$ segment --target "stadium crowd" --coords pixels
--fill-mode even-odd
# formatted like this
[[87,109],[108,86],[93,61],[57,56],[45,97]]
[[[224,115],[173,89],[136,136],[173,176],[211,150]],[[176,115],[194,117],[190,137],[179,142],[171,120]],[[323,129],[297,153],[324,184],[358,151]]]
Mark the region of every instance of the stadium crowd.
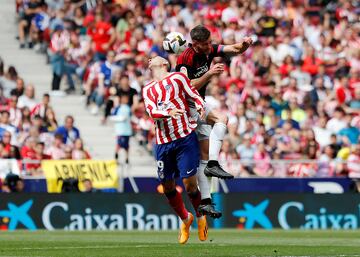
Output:
[[[189,31],[197,24],[203,24],[211,30],[213,42],[217,44],[232,44],[240,41],[242,37],[252,35],[256,42],[242,56],[217,58],[216,62],[225,62],[226,68],[225,73],[211,80],[205,101],[213,107],[229,115],[228,133],[220,157],[228,170],[238,176],[256,175],[261,176],[341,176],[360,177],[360,148],[359,144],[360,124],[360,24],[359,19],[360,5],[359,1],[274,0],[210,1],[200,0],[178,1],[76,0],[16,0],[19,19],[19,36],[20,48],[29,47],[47,54],[53,69],[52,95],[61,95],[60,86],[67,83],[66,93],[75,93],[79,91],[86,95],[90,113],[103,112],[101,122],[105,123],[110,115],[116,115],[120,103],[127,103],[132,113],[132,127],[142,144],[151,152],[154,132],[153,124],[144,110],[144,105],[140,96],[142,87],[149,80],[148,59],[158,55],[169,59],[174,68],[176,63],[176,56],[167,54],[162,48],[162,40],[169,31],[180,31],[189,41]],[[8,109],[15,108],[22,118],[17,120],[6,110],[1,113],[2,124],[10,123],[20,131],[27,127],[31,138],[47,135],[42,130],[55,131],[57,122],[50,107],[47,112],[34,115],[32,109],[36,104],[33,100],[34,88],[30,85],[25,88],[15,69],[10,67],[3,77],[15,84],[15,91],[24,90],[24,96],[7,94],[4,87],[2,98]],[[290,160],[303,159],[321,161],[302,164],[293,164],[285,169],[272,160]],[[45,146],[34,140],[17,142],[40,152]],[[67,143],[63,133],[61,138],[55,136],[54,147]],[[6,149],[7,136],[2,136],[2,149]],[[16,146],[14,132],[6,133]],[[82,150],[82,142],[78,139],[73,144]],[[49,101],[49,96],[44,96],[42,106]],[[241,166],[236,160],[243,160]],[[120,96],[128,96],[121,100]],[[66,83],[61,81],[66,77]]]
[[0,108],[0,159],[7,159],[26,160],[26,162],[20,164],[25,166],[21,167],[26,171],[26,175],[42,175],[42,173],[40,161],[50,159],[89,159],[90,155],[83,147],[83,143],[78,129],[74,125],[74,119],[71,115],[66,117],[63,125],[58,123],[55,112],[52,107],[49,94],[44,94],[40,102],[35,99],[35,85],[25,83],[25,82],[17,72],[16,68],[9,65],[5,71],[5,61],[0,60],[0,99],[1,103]]

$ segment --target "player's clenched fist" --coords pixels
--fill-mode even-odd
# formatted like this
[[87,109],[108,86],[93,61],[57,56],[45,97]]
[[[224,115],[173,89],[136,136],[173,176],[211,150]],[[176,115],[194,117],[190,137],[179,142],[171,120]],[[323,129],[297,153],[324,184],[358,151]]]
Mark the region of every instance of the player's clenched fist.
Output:
[[220,63],[218,63],[214,65],[210,68],[209,73],[212,75],[217,75],[221,74],[224,70],[224,64]]
[[245,37],[243,41],[243,44],[248,45],[246,46],[250,46],[253,42],[253,39],[250,37]]

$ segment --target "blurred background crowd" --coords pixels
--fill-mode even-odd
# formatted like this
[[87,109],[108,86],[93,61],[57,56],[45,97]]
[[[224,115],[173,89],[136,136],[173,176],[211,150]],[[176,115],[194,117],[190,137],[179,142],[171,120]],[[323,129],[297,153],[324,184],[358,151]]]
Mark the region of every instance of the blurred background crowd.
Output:
[[[237,176],[245,177],[250,175],[267,176],[341,176],[360,177],[360,147],[359,143],[360,125],[360,1],[293,0],[223,1],[195,0],[191,1],[83,0],[16,0],[19,46],[45,54],[53,72],[50,95],[44,95],[40,104],[34,100],[36,85],[26,85],[13,67],[3,65],[7,60],[2,61],[0,66],[1,100],[0,151],[2,158],[57,159],[91,158],[82,145],[79,131],[73,126],[74,120],[70,115],[61,127],[51,107],[50,97],[60,97],[66,94],[84,95],[90,113],[101,116],[98,121],[106,124],[109,116],[116,116],[123,105],[130,107],[131,117],[126,124],[119,124],[118,136],[129,135],[129,129],[122,129],[123,126],[131,126],[131,132],[148,151],[152,151],[154,130],[153,123],[146,113],[141,95],[141,89],[150,79],[147,63],[149,58],[159,55],[169,59],[174,68],[177,56],[167,54],[162,48],[162,40],[169,31],[181,32],[190,43],[189,31],[197,24],[203,24],[211,30],[213,42],[217,44],[234,44],[250,34],[256,39],[253,46],[240,56],[218,58],[214,61],[226,63],[226,72],[211,80],[206,99],[208,104],[229,115],[229,129],[220,157],[226,168]],[[310,160],[288,166],[280,165],[272,160],[300,160]]]
[[0,62],[0,118],[0,159],[7,159],[26,160],[26,162],[18,162],[22,169],[26,170],[25,175],[34,175],[39,176],[43,175],[40,162],[43,160],[52,159],[56,160],[65,159],[90,159],[89,153],[84,149],[79,130],[74,125],[74,118],[70,115],[66,117],[63,123],[57,120],[56,115],[52,107],[49,94],[44,94],[39,102],[35,98],[35,86],[31,84],[25,84],[25,82],[17,72],[15,67],[11,66],[4,70],[5,63],[2,59]]

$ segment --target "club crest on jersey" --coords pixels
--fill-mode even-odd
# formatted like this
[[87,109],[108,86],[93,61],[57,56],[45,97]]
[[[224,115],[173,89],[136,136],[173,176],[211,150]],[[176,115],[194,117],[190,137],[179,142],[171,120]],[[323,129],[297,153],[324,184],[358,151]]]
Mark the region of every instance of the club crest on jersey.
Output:
[[164,179],[165,176],[163,171],[158,170],[158,175],[160,179]]
[[171,87],[170,85],[166,85],[165,88],[166,91],[168,91],[172,88]]

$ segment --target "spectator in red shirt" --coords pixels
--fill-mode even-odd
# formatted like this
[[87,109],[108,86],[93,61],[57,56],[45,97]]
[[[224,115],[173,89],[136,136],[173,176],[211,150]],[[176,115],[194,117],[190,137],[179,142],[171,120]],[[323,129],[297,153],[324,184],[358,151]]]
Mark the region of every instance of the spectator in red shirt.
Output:
[[87,33],[91,38],[93,43],[92,48],[94,52],[94,58],[96,61],[101,60],[105,60],[107,51],[109,50],[111,46],[114,42],[116,38],[116,34],[110,23],[103,21],[103,17],[101,12],[96,12],[95,17],[92,15],[85,16],[84,25],[88,27]]
[[280,66],[279,71],[282,76],[283,77],[287,77],[291,71],[293,71],[295,68],[294,62],[293,58],[289,55],[285,57],[284,62],[284,63]]
[[340,78],[339,82],[335,84],[335,90],[337,99],[339,103],[340,104],[349,103],[352,99],[353,93],[350,87],[349,86],[349,81],[348,77],[344,76],[345,77]]
[[39,176],[43,176],[43,171],[41,168],[41,161],[43,160],[47,160],[51,159],[51,156],[44,153],[45,145],[45,144],[41,142],[37,142],[35,147],[34,150],[34,154],[30,160],[34,162],[26,165],[26,171],[32,175]]
[[316,57],[314,48],[310,47],[312,48],[309,48],[309,52],[307,56],[305,57],[303,61],[302,70],[314,76],[318,73],[318,69],[321,64],[323,63],[322,60]]
[[21,150],[21,155],[23,159],[33,159],[35,155],[35,149],[34,151],[36,144],[36,139],[32,137],[28,137],[25,141],[25,143]]

